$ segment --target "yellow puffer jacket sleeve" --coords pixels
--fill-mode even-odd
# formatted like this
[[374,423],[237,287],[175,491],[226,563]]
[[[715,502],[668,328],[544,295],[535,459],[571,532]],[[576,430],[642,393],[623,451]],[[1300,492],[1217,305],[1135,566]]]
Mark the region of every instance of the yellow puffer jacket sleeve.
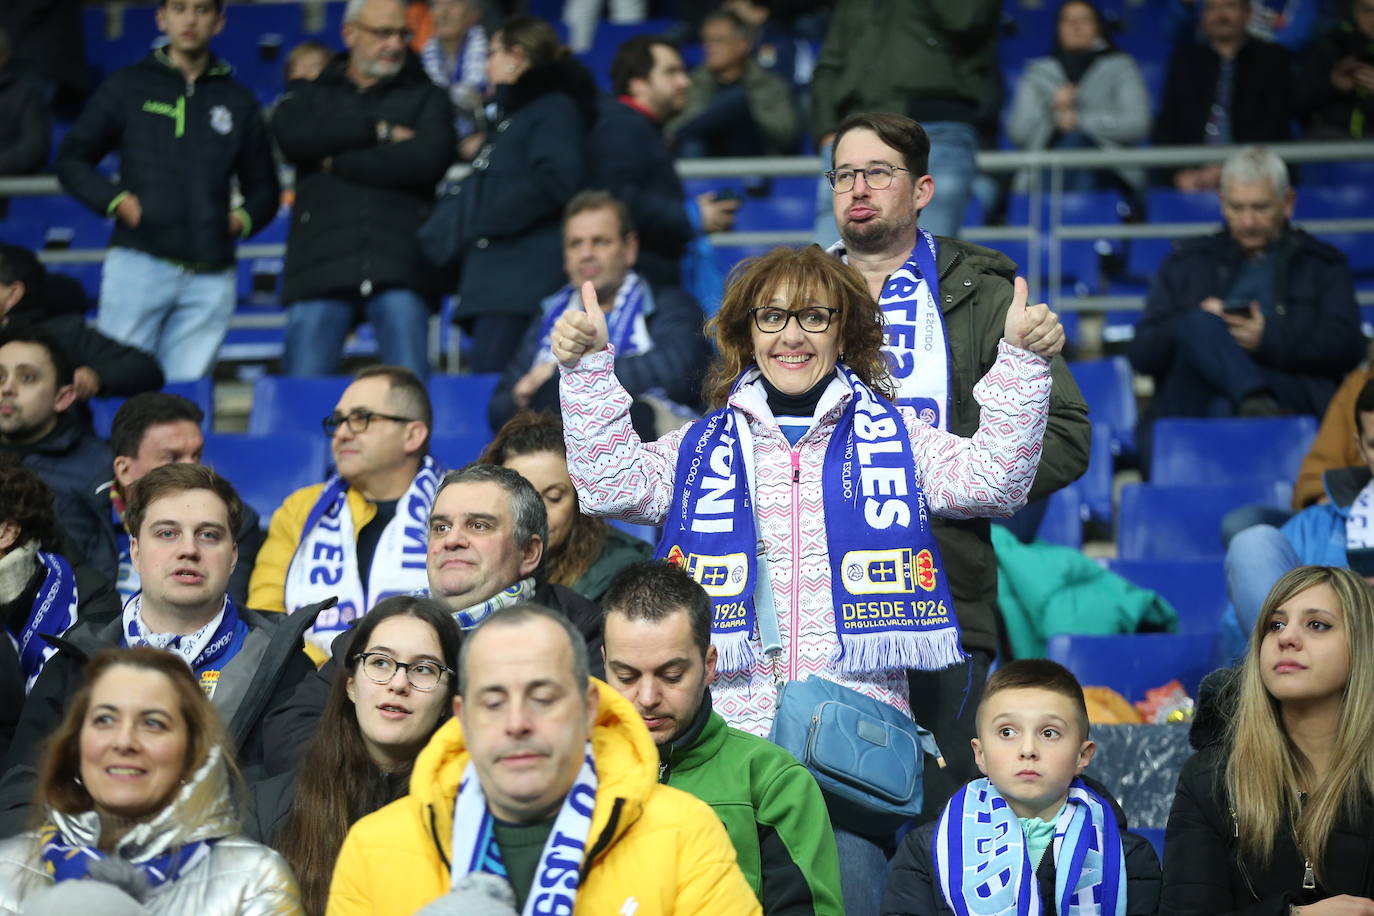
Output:
[[250,581],[248,604],[254,610],[285,612],[284,590],[287,571],[302,533],[307,516],[323,490],[323,483],[298,490],[290,495],[273,514],[267,536],[258,553]]

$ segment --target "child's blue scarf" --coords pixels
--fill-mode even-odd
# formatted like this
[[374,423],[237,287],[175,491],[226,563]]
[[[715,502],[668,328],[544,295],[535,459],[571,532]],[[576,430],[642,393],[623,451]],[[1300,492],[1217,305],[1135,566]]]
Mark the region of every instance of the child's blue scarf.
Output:
[[[827,446],[822,480],[799,480],[797,486],[823,486],[832,597],[839,648],[833,663],[846,673],[907,668],[938,670],[963,661],[959,630],[922,489],[915,479],[912,452],[903,417],[892,403],[873,392],[846,367],[838,364],[835,373],[851,392]],[[751,669],[756,658],[750,637],[756,632],[754,596],[759,574],[757,569],[758,537],[749,476],[753,445],[745,419],[728,404],[694,424],[682,441],[675,474],[675,496],[655,555],[684,566],[712,597],[712,641],[719,653],[719,671],[730,673]],[[730,396],[757,376],[757,368],[743,372]]]
[[[958,916],[1041,916],[1042,906],[1034,868],[1027,854],[1024,834],[1016,814],[988,778],[981,778],[960,789],[948,802],[938,822],[932,852],[936,877],[945,900]],[[1056,822],[1051,850],[1055,867],[1055,904],[1059,916],[1126,916],[1126,884],[1124,858],[1118,826],[1111,804],[1077,778],[1069,785],[1068,802]]]

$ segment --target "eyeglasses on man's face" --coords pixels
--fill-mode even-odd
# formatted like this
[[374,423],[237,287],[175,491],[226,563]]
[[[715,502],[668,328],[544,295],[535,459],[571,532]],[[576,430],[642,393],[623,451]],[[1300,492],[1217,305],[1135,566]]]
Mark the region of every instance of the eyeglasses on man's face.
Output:
[[323,430],[332,439],[341,425],[346,424],[354,434],[361,434],[367,430],[371,422],[375,419],[385,420],[400,423],[414,422],[414,418],[372,412],[364,409],[356,409],[345,415],[335,412],[321,421]]
[[383,685],[391,682],[398,668],[403,669],[407,680],[413,688],[422,691],[429,691],[438,686],[444,674],[453,675],[453,670],[434,661],[426,660],[409,663],[403,663],[381,652],[365,652],[354,655],[354,662],[360,662],[360,670],[372,682]]
[[883,164],[861,169],[834,169],[824,173],[835,193],[851,191],[855,185],[857,176],[862,175],[868,188],[875,190],[883,190],[891,186],[896,172],[909,172],[905,168]]
[[355,19],[350,24],[354,27],[370,35],[380,41],[400,40],[404,44],[409,44],[413,37],[413,33],[410,29],[402,27],[398,28],[376,27],[368,25]]
[[757,328],[764,333],[777,333],[782,331],[794,317],[801,329],[808,332],[817,333],[827,331],[835,315],[839,313],[839,309],[815,306],[792,310],[769,306],[755,308],[750,310]]

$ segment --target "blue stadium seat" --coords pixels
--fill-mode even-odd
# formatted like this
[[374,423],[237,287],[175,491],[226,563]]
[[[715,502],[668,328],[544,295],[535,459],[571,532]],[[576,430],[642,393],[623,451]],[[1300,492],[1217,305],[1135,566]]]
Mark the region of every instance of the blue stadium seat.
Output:
[[653,526],[639,525],[617,519],[607,519],[610,525],[643,541],[652,545],[657,545],[660,537],[660,528]]
[[461,433],[457,434],[432,435],[430,441],[429,452],[443,470],[457,469],[477,459],[490,440],[490,436],[485,433]]
[[1106,562],[1107,569],[1138,586],[1155,591],[1171,603],[1178,612],[1178,632],[1183,633],[1214,633],[1220,628],[1220,621],[1229,601],[1223,563],[1215,560],[1135,560],[1117,559]]
[[1083,476],[1068,488],[1077,491],[1080,497],[1085,520],[1090,519],[1106,524],[1110,523],[1113,513],[1113,461],[1111,428],[1103,423],[1094,423],[1091,430],[1089,466]]
[[1147,690],[1178,679],[1190,696],[1196,697],[1201,679],[1216,668],[1224,666],[1226,660],[1220,650],[1219,633],[1207,634],[1131,634],[1110,636],[1061,634],[1051,636],[1047,644],[1046,657],[1065,665],[1084,686],[1106,686],[1116,691],[1132,702],[1143,700]]
[[1366,186],[1346,186],[1328,187],[1303,187],[1297,192],[1294,220],[1299,223],[1308,219],[1364,218],[1374,211],[1374,188]]
[[203,461],[232,483],[244,501],[258,512],[265,528],[272,514],[290,494],[300,488],[320,483],[325,479],[329,444],[322,434],[307,433],[276,432],[270,435],[212,434],[206,437]]
[[1118,556],[1124,559],[1219,559],[1225,554],[1220,534],[1221,519],[1232,509],[1247,505],[1267,505],[1286,509],[1291,499],[1291,483],[1222,484],[1189,486],[1164,486],[1152,484],[1129,484],[1122,489],[1118,520]]
[[1216,194],[1201,192],[1183,192],[1166,188],[1153,188],[1147,191],[1147,211],[1150,221],[1155,223],[1198,222],[1221,223],[1220,203]]
[[1081,496],[1078,490],[1072,486],[1055,492],[1049,497],[1047,509],[1037,533],[1039,539],[1055,544],[1076,549],[1083,545],[1083,505]]
[[1321,185],[1369,188],[1374,185],[1374,160],[1360,160],[1362,161],[1310,163],[1302,167],[1303,188]]
[[1217,419],[1165,418],[1155,422],[1151,462],[1151,482],[1160,485],[1182,485],[1221,481],[1229,483],[1264,482],[1273,480],[1292,481],[1316,434],[1318,424],[1315,416],[1298,416],[1254,419],[1231,418]]
[[443,436],[474,435],[490,439],[492,431],[488,423],[487,414],[488,404],[500,377],[498,373],[484,374],[446,375],[437,373],[430,376],[428,387],[434,414],[434,434]]
[[[178,394],[197,404],[203,412],[202,431],[208,434],[213,428],[213,380],[207,377],[196,381],[165,384],[162,390],[169,393]],[[89,402],[95,432],[102,438],[109,438],[114,417],[127,398],[123,397],[105,397],[103,398],[92,398]]]
[[351,380],[348,376],[293,377],[278,376],[264,376],[255,381],[247,433],[258,436],[268,436],[276,434],[290,434],[316,436],[325,441],[320,424],[323,418],[331,414],[340,396]]
[[1110,431],[1110,448],[1113,456],[1128,456],[1134,454],[1137,411],[1130,363],[1123,357],[1112,357],[1105,359],[1070,363],[1069,367],[1089,407],[1089,414],[1094,426],[1103,425]]

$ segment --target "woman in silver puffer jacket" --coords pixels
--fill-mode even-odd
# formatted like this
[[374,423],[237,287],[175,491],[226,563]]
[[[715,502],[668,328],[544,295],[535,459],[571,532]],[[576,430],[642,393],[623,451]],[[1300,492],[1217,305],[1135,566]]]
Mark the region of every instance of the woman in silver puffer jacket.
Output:
[[40,827],[0,843],[0,914],[86,913],[191,914],[198,916],[283,916],[302,913],[295,878],[281,855],[240,835],[235,794],[238,776],[232,760],[232,747],[211,705],[176,650],[138,648],[101,651],[87,666],[84,682],[42,759],[36,808],[44,813]]

